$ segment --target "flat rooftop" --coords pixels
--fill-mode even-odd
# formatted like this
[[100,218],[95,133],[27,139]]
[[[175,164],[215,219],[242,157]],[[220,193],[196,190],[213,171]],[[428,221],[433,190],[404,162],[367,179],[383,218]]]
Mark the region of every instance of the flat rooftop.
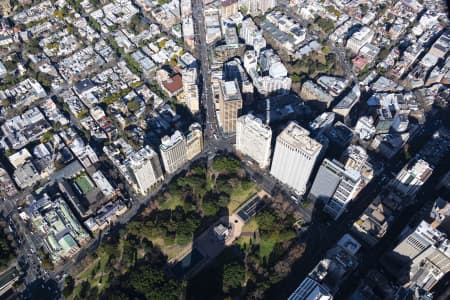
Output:
[[237,86],[237,82],[233,81],[223,81],[222,84],[222,88],[224,99],[225,100],[237,100],[241,99],[241,97],[238,85]]
[[309,131],[292,121],[280,134],[277,139],[281,140],[295,148],[300,149],[310,155],[314,155],[321,150],[322,146],[321,144],[309,136]]

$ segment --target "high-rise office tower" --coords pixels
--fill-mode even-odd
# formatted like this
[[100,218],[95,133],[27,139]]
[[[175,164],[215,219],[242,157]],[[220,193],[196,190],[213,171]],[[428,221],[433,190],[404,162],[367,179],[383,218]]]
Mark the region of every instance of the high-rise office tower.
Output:
[[306,190],[307,184],[322,148],[321,144],[309,136],[309,131],[303,128],[294,122],[291,122],[277,137],[275,149],[270,172],[274,177],[291,188],[297,193],[303,195]]
[[202,128],[200,124],[198,123],[192,123],[189,128],[189,132],[186,137],[187,151],[187,159],[189,160],[193,159],[196,155],[200,154],[203,149],[203,139]]
[[187,161],[187,149],[186,140],[184,136],[177,129],[172,136],[165,136],[161,139],[161,143],[160,148],[161,155],[166,172],[170,174],[175,172],[184,165]]
[[182,75],[184,98],[184,99],[187,106],[193,114],[199,111],[199,92],[197,84],[197,69],[193,68],[189,68],[182,71]]
[[137,189],[141,194],[145,194],[149,192],[157,183],[162,182],[164,178],[160,163],[159,158],[156,152],[148,146],[147,146],[134,153],[126,160],[125,164],[128,168],[138,188]]
[[352,168],[344,168],[344,165],[337,161],[332,161],[325,159],[322,163],[319,169],[310,191],[309,196],[310,200],[318,200],[325,204],[323,210],[336,220],[340,217],[345,210],[347,206],[360,190],[362,181],[360,173]]
[[239,114],[242,107],[242,98],[237,80],[232,81],[221,81],[220,88],[221,90],[219,96],[219,118],[220,124],[224,133],[234,133],[236,130],[236,125]]
[[271,147],[272,132],[270,127],[262,122],[259,118],[254,117],[251,113],[238,118],[236,136],[236,150],[243,154],[248,156],[252,159],[257,162],[260,168],[264,168],[268,167],[270,163]]

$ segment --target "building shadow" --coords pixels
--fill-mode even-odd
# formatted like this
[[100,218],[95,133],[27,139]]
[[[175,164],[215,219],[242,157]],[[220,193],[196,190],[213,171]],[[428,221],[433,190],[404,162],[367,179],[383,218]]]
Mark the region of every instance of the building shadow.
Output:
[[303,229],[299,235],[297,243],[302,243],[305,247],[303,255],[291,265],[291,271],[280,281],[269,288],[266,292],[265,299],[287,299],[290,295],[323,257],[324,253],[335,244],[342,235],[341,233],[342,229],[336,228],[335,232],[328,236],[324,233],[327,231],[328,225],[323,225],[328,221],[331,227],[333,222],[322,212],[323,205],[319,199],[312,203],[311,216],[309,222],[303,225]]
[[30,300],[40,300],[45,299],[54,300],[61,299],[61,293],[58,284],[55,280],[49,279],[50,280],[37,279],[26,286],[25,290],[21,294],[17,299]]
[[402,285],[409,283],[411,279],[410,276],[412,260],[407,256],[397,253],[393,251],[389,251],[380,258],[380,263],[390,276],[397,284]]
[[185,291],[185,295],[186,299],[223,299],[224,271],[224,265],[226,261],[224,258],[224,252],[228,253],[230,248],[227,248],[227,237],[230,233],[228,231],[233,231],[233,226],[229,221],[230,214],[227,208],[221,208],[216,215],[206,219],[204,224],[199,227],[194,234],[192,244],[190,251],[179,259],[169,263],[171,271],[176,278],[180,280],[185,280],[187,284]]

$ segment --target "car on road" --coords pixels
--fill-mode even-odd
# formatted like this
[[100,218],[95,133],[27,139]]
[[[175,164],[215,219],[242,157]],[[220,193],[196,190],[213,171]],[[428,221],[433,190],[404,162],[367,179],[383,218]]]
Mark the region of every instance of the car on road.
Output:
[[299,203],[300,205],[300,202],[299,197],[295,196],[296,195],[291,195],[291,199],[294,203],[298,205]]

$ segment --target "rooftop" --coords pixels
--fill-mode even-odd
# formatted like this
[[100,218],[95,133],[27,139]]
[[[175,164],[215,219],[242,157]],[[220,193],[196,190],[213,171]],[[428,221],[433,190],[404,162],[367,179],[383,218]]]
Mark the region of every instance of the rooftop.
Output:
[[247,127],[251,129],[256,133],[265,138],[268,139],[272,137],[272,132],[271,128],[267,124],[263,123],[261,119],[257,118],[251,114],[247,114],[242,116],[238,118],[238,122],[240,122],[244,123]]
[[241,96],[239,88],[237,81],[222,81],[221,83],[223,96],[225,101],[234,100],[240,100],[241,98]]
[[276,140],[282,140],[286,143],[294,147],[295,148],[300,149],[306,152],[310,155],[315,155],[321,150],[322,146],[321,144],[309,136],[309,131],[305,129],[296,123],[292,121],[280,134]]
[[184,139],[184,137],[180,131],[176,130],[171,136],[167,136],[167,135],[162,138],[161,141],[160,149],[163,151],[164,151],[168,150],[176,145]]

